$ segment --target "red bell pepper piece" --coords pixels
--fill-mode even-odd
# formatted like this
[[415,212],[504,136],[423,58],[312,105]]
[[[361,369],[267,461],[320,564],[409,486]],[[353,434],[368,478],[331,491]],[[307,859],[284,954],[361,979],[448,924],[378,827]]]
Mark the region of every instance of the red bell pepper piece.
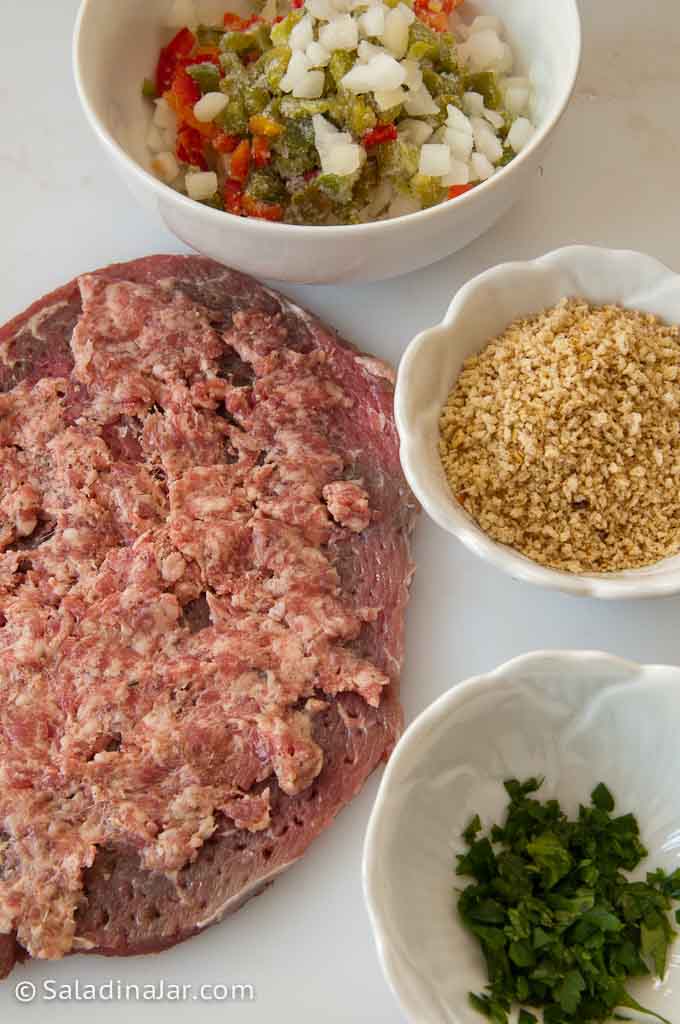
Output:
[[265,167],[271,160],[271,150],[269,140],[264,136],[255,136],[252,141],[251,153],[253,162],[257,168]]
[[219,51],[217,47],[211,46],[206,46],[200,47],[194,53],[190,63],[195,63],[210,62],[221,69],[221,66],[219,58]]
[[475,186],[472,184],[467,184],[463,185],[457,185],[449,187],[448,194],[448,199],[452,199],[456,198],[470,190]]
[[211,139],[217,132],[217,126],[212,122],[201,122],[196,119],[193,112],[195,104],[201,98],[201,89],[181,63],[176,70],[171,89],[165,94],[165,98],[177,115],[179,124],[189,126],[205,138]]
[[231,159],[230,170],[230,175],[231,179],[241,184],[245,183],[248,177],[250,162],[250,143],[245,138],[239,144],[234,151]]
[[415,0],[414,10],[418,18],[434,30],[440,32],[449,31],[449,18],[453,10],[461,4],[464,0]]
[[213,146],[217,152],[224,154],[232,153],[238,145],[240,140],[240,136],[218,131],[212,141]]
[[171,90],[176,97],[181,107],[189,108],[192,112],[194,106],[201,97],[201,90],[198,84],[187,72],[184,67],[178,67],[174,76]]
[[264,21],[261,17],[255,14],[246,19],[227,11],[224,16],[224,26],[229,30],[243,32],[254,25]]
[[365,148],[370,148],[376,145],[390,141],[396,140],[398,136],[396,125],[392,123],[380,125],[365,134],[362,141]]
[[235,31],[243,31],[244,19],[232,12],[225,12],[223,21],[225,28]]
[[257,200],[246,194],[243,197],[242,205],[244,213],[250,217],[271,221],[278,221],[282,220],[284,212],[283,207],[277,204],[270,203]]
[[291,8],[294,9],[300,9],[302,8],[304,4],[304,0],[291,0]]
[[201,170],[208,171],[208,164],[204,151],[204,140],[202,135],[192,127],[185,125],[178,130],[177,139],[177,156],[179,160],[192,166],[199,167]]
[[236,215],[241,215],[243,211],[242,205],[243,201],[243,190],[240,183],[229,180],[225,183],[224,190],[224,199],[225,209],[229,212]]
[[196,36],[187,28],[182,28],[169,44],[161,50],[156,75],[156,88],[159,97],[171,87],[179,58],[189,56],[196,43]]

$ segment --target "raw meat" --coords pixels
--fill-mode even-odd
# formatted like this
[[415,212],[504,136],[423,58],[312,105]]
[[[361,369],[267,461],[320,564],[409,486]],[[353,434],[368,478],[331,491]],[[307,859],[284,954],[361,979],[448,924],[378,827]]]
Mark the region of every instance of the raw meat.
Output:
[[411,564],[408,544],[417,508],[401,474],[392,408],[392,372],[384,363],[358,353],[311,316],[249,278],[199,257],[153,257],[89,274],[47,297],[0,331],[0,812],[3,856],[0,874],[0,976],[25,954],[54,958],[72,951],[130,954],[167,948],[236,909],[295,860],[353,796],[398,739],[402,721],[397,692]]

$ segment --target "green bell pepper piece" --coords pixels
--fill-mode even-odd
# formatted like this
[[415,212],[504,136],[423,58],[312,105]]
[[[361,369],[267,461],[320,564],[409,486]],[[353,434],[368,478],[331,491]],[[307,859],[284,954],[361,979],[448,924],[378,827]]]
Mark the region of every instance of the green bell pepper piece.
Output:
[[220,78],[220,74],[218,69],[212,62],[201,62],[187,67],[187,72],[190,76],[199,86],[203,94],[219,90]]
[[286,44],[293,28],[301,19],[305,15],[303,11],[291,11],[282,21],[271,27],[271,41],[274,46],[281,46]]
[[196,30],[196,34],[198,42],[201,47],[210,46],[220,46],[222,38],[225,34],[224,30],[212,26],[200,25]]
[[496,73],[489,71],[466,75],[466,91],[470,91],[480,93],[484,98],[485,105],[488,109],[499,110],[503,107],[502,96],[498,84],[498,79]]

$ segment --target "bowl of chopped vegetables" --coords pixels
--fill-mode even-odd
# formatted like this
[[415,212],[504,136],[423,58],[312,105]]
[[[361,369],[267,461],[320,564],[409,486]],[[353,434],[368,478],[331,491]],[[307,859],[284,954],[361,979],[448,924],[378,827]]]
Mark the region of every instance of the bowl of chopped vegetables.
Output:
[[229,7],[228,0],[117,0],[114,18],[109,0],[83,0],[74,38],[75,77],[86,117],[138,199],[159,214],[172,233],[204,254],[261,276],[298,281],[322,282],[381,279],[422,267],[460,248],[489,228],[525,190],[570,99],[579,65],[581,41],[577,0],[546,5],[542,0],[485,0],[480,4],[449,0],[270,0],[257,8]]
[[398,744],[384,774],[366,835],[363,870],[365,895],[383,970],[408,1019],[423,1024],[478,1024],[485,1017],[499,1024],[519,1018],[520,1024],[580,1024],[617,1019],[677,1020],[680,1007],[680,948],[676,944],[680,911],[680,791],[677,785],[677,737],[680,726],[680,667],[639,666],[605,654],[590,652],[535,652],[455,686],[415,719]]

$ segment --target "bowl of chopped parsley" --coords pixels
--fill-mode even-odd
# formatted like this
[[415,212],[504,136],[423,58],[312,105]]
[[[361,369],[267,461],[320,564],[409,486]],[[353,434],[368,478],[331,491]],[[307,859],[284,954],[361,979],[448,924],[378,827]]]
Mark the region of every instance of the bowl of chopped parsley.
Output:
[[477,1024],[485,1018],[497,1024],[580,1024],[621,1019],[676,1022],[680,1017],[680,791],[677,784],[677,737],[680,726],[680,667],[641,666],[594,652],[539,652],[512,661],[489,674],[456,685],[415,720],[397,746],[383,779],[367,833],[364,856],[364,890],[384,973],[408,1018],[421,1024]]

